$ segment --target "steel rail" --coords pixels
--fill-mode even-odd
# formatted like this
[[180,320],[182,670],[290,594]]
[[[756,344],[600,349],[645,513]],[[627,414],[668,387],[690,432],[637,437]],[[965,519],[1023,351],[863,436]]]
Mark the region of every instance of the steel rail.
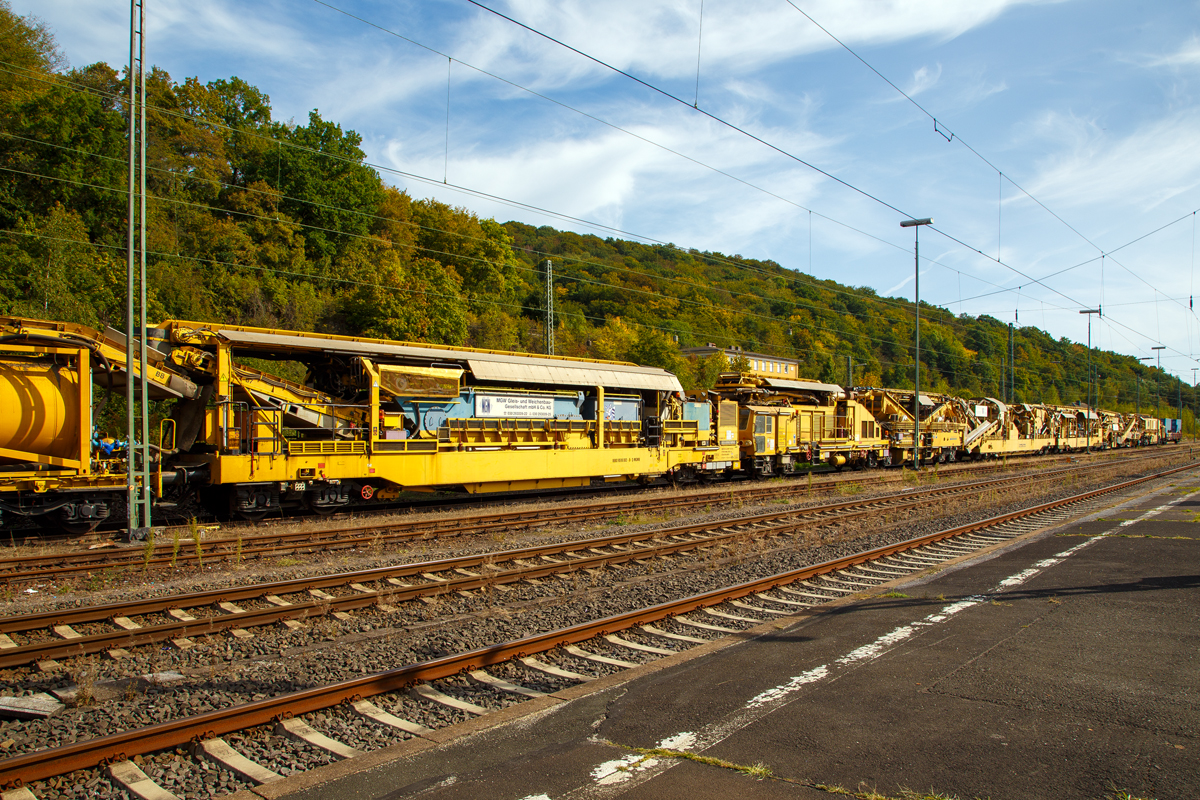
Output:
[[[380,540],[395,541],[433,537],[448,534],[480,533],[524,525],[540,525],[609,517],[625,512],[689,507],[719,501],[743,500],[779,496],[782,492],[777,488],[721,489],[676,498],[618,498],[577,506],[531,509],[385,523],[374,522],[308,531],[259,534],[242,540],[242,557],[289,551],[284,548],[309,549],[333,544],[343,548]],[[49,555],[23,556],[0,560],[0,580],[15,578],[24,580],[52,573],[49,569],[35,573],[28,567],[55,566],[54,572],[85,571],[113,566],[162,565],[208,558],[226,558],[234,554],[239,540],[235,536],[202,540],[202,552],[199,557],[188,549],[174,552],[175,544],[155,544],[154,555],[147,560],[144,547],[103,550],[74,551]],[[828,489],[842,482],[829,482],[785,489],[784,494],[797,494]],[[195,541],[185,537],[180,539],[181,545]]]
[[[682,509],[710,504],[715,501],[747,501],[766,497],[793,496],[824,490],[853,481],[830,482],[781,488],[777,486],[745,490],[719,489],[683,497],[618,499],[562,508],[523,510],[396,523],[370,523],[311,531],[263,534],[241,539],[230,537],[205,540],[198,556],[189,545],[186,549],[173,544],[158,544],[153,549],[154,555],[148,558],[144,547],[115,550],[91,550],[0,559],[0,581],[11,584],[97,570],[131,567],[160,567],[210,559],[246,558],[376,545],[380,543],[484,533],[516,527],[557,524],[607,518],[629,511],[643,512],[668,509]],[[1167,454],[1121,458],[1116,464],[1161,457]],[[1113,460],[1086,465],[1083,469],[1096,469],[1114,465]],[[1056,470],[1046,474],[1080,469],[1075,467]],[[195,541],[181,538],[179,545]]]
[[[815,522],[824,523],[835,521],[828,514],[859,508],[865,513],[902,510],[950,495],[974,493],[1030,477],[1022,476],[931,488],[894,494],[763,513],[732,519],[705,522],[500,551],[279,581],[100,605],[0,617],[0,633],[15,633],[58,625],[96,622],[118,616],[130,617],[184,608],[196,608],[222,602],[234,602],[272,595],[283,595],[385,579],[409,577],[425,573],[469,568],[526,558],[570,554],[579,550],[627,545],[669,537],[725,530],[799,517],[798,523],[775,531],[780,532]],[[738,532],[693,541],[701,546],[709,546],[744,533]],[[1042,480],[1054,479],[1056,472],[1035,476]],[[576,563],[586,563],[587,558],[572,555]],[[453,581],[428,585],[452,585]],[[646,555],[654,556],[655,550],[646,550]],[[765,535],[771,532],[760,529],[758,534]]]
[[[736,530],[716,536],[657,544],[665,535],[677,536],[681,533],[647,532],[640,541],[625,541],[638,549],[587,556],[573,556],[571,560],[507,569],[486,575],[450,578],[409,586],[359,592],[330,599],[295,603],[190,620],[183,620],[132,629],[121,629],[70,639],[51,639],[0,651],[0,668],[19,666],[41,660],[76,657],[116,647],[132,647],[185,637],[210,635],[231,629],[262,626],[286,620],[304,620],[340,611],[357,610],[382,603],[400,602],[563,574],[715,547],[745,536],[752,531]],[[65,617],[55,618],[50,614],[15,618],[14,624],[3,632],[47,627],[145,613],[119,608],[106,610],[104,616],[88,615],[89,609],[76,609]],[[805,520],[753,531],[755,538],[773,537],[817,524],[827,524],[882,510],[874,505],[835,517]],[[454,568],[445,565],[452,563],[460,569],[487,563],[487,556],[473,556],[429,562],[402,566],[405,576]],[[292,594],[316,587],[308,584],[291,590],[263,591],[261,586],[250,587],[216,602],[261,598],[264,594]],[[525,557],[568,554],[580,548],[575,545],[541,545],[522,555],[500,561],[513,561]],[[891,510],[910,508],[938,501],[941,497],[925,497],[885,508]],[[345,576],[333,576],[337,583],[322,583],[323,588],[347,584]],[[719,529],[746,526],[741,520],[734,526],[720,522]],[[436,570],[429,568],[430,564],[444,564]],[[639,534],[618,537],[628,540]],[[162,606],[162,598],[152,602]]]
[[[490,522],[549,522],[579,517],[579,511],[590,511],[592,517],[632,510],[643,510],[647,507],[687,507],[713,501],[778,496],[781,492],[779,485],[767,488],[736,489],[732,488],[709,489],[683,497],[663,498],[622,497],[579,506],[509,511],[478,515],[464,515],[399,523],[368,523],[308,531],[256,534],[248,538],[253,544],[297,542],[303,545],[328,537],[330,543],[351,545],[371,538],[344,540],[339,536],[406,527],[408,531],[398,538],[417,538],[426,534],[438,534],[448,528],[453,531],[463,523]],[[16,573],[13,568],[61,563],[69,559],[75,569],[88,569],[117,564],[110,556],[119,553],[129,557],[121,563],[139,564],[146,563],[144,546],[113,550],[93,549],[32,556],[19,556],[0,560],[0,579]],[[239,542],[237,536],[204,540],[201,558],[229,555]],[[828,481],[784,488],[782,492],[793,495],[825,490],[857,480]],[[996,463],[980,465],[955,462],[946,466],[966,468],[958,471],[975,471],[1002,468],[1006,464]],[[194,553],[182,550],[172,556],[179,561],[197,560]],[[158,543],[153,548],[155,553],[171,554],[174,544]],[[1161,455],[1123,457],[1118,463],[1157,458]],[[151,558],[148,563],[155,564],[170,563],[172,557]],[[894,481],[892,476],[877,476]],[[229,552],[221,552],[222,547],[230,548]]]
[[224,709],[0,760],[0,786],[15,787],[26,783],[182,745],[392,691],[400,690],[419,682],[429,681],[495,665],[516,657],[535,654],[728,601],[875,560],[950,538],[1127,488],[1195,467],[1188,465],[946,530],[795,570],[594,621],[338,683],[285,694]]
[[[881,498],[832,504],[816,509],[823,513],[859,508],[848,513],[778,523],[791,512],[774,512],[731,521],[698,524],[585,541],[536,546],[530,548],[309,578],[123,603],[16,616],[0,620],[0,632],[8,633],[153,613],[178,608],[194,609],[206,605],[297,593],[382,578],[393,578],[472,567],[497,570],[486,575],[448,578],[374,591],[361,586],[352,594],[306,602],[296,602],[135,628],[123,628],[69,639],[50,639],[0,651],[0,668],[15,667],[41,660],[76,657],[116,647],[131,647],[185,637],[210,635],[231,629],[262,626],[286,620],[301,620],[383,604],[466,591],[676,554],[693,550],[723,547],[748,535],[761,539],[883,511],[903,510],[939,501],[947,493],[974,491],[978,484],[930,489],[925,496],[894,495],[884,499],[903,502],[881,503]],[[634,549],[583,557],[576,552],[587,547],[616,547],[630,544]],[[571,560],[533,565],[520,565],[520,559],[551,556],[567,556]],[[516,561],[519,569],[500,569],[494,564]],[[726,532],[696,538],[715,529]],[[662,540],[692,534],[681,541]],[[765,529],[757,526],[764,522],[777,524]]]

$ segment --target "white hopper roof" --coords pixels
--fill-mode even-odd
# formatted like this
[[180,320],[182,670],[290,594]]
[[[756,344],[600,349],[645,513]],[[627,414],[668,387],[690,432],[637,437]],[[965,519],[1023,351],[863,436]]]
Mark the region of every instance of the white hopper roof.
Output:
[[676,376],[664,370],[648,367],[631,367],[609,364],[581,364],[534,359],[512,356],[505,360],[478,359],[473,356],[466,361],[477,380],[580,386],[603,386],[611,388],[682,391],[682,387]]
[[789,389],[805,391],[841,393],[843,388],[837,385],[810,381],[799,381],[771,378],[765,378],[764,381],[767,385],[773,388]]
[[557,386],[602,386],[611,388],[668,391],[683,391],[677,376],[662,369],[613,362],[561,359],[514,354],[385,343],[374,341],[351,340],[228,329],[219,329],[218,334],[236,345],[249,345],[274,349],[353,354],[375,357],[418,359],[424,361],[466,363],[477,380],[542,384]]

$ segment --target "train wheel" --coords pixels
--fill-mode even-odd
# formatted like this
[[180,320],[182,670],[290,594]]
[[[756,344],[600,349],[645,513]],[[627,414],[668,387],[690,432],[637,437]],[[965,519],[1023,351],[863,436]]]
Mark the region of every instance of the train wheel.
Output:
[[124,512],[124,503],[115,496],[93,496],[81,498],[67,502],[54,510],[37,518],[40,525],[45,529],[74,536],[84,535],[91,532],[107,519],[114,510]]
[[699,479],[698,471],[694,467],[688,466],[680,466],[669,474],[669,480],[674,487],[696,484]]
[[85,535],[92,532],[99,525],[100,521],[66,522],[52,519],[42,521],[42,527],[52,532],[64,533],[68,535],[77,536]]
[[254,522],[261,521],[269,513],[273,511],[278,512],[280,505],[279,492],[277,484],[243,484],[230,487],[228,491],[228,498],[231,516]]

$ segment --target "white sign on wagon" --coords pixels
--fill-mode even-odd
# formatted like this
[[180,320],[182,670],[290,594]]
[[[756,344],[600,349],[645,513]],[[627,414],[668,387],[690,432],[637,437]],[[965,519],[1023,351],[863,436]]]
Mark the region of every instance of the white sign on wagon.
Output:
[[524,395],[498,395],[475,394],[475,417],[494,418],[531,418],[546,419],[554,417],[554,401],[552,397]]

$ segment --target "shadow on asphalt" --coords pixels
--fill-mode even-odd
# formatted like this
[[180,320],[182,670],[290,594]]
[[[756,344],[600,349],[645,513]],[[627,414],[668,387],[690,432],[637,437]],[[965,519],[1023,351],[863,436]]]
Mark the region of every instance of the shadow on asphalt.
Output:
[[[1131,582],[1058,587],[1052,589],[1003,591],[986,594],[986,598],[1010,602],[1015,600],[1061,598],[1077,596],[1115,594],[1170,590],[1184,590],[1200,588],[1200,575],[1183,575],[1179,576],[1155,576],[1145,577],[1135,582]],[[830,613],[843,614],[882,609],[909,608],[923,609],[937,607],[967,599],[978,595],[900,598],[881,598],[874,600],[866,600],[846,606],[830,609]]]

